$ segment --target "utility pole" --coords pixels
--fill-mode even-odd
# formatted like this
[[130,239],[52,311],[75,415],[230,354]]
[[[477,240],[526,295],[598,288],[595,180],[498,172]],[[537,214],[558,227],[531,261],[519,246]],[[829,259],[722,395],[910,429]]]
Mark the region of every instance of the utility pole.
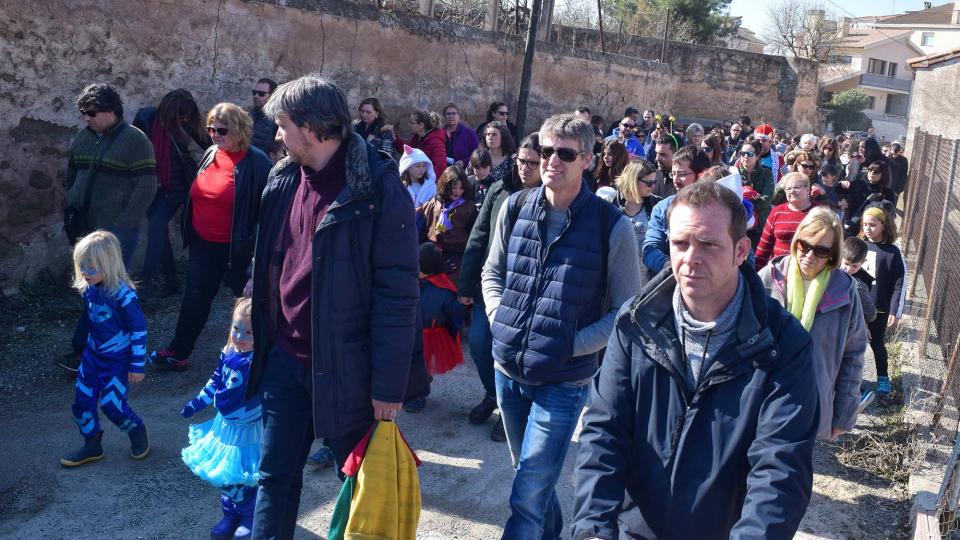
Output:
[[535,50],[537,33],[537,28],[541,10],[542,0],[532,0],[532,5],[526,39],[525,50],[522,68],[516,121],[517,133],[518,137],[522,139],[526,134],[525,125],[532,72],[532,64]]
[[598,12],[598,17],[600,36],[600,42],[601,52],[605,53],[604,33],[602,17],[602,0],[597,0]]
[[668,42],[668,34],[670,15],[670,10],[668,7],[667,9],[664,22],[664,26],[660,60],[661,63],[665,63],[665,59],[667,46]]

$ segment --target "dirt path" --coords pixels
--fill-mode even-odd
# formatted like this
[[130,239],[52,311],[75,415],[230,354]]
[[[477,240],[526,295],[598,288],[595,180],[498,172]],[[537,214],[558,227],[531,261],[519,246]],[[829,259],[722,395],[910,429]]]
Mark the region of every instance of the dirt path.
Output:
[[[127,438],[111,425],[105,425],[105,460],[72,471],[59,467],[58,458],[81,441],[68,411],[73,395],[72,379],[51,362],[68,340],[80,301],[52,291],[53,300],[36,297],[0,303],[0,404],[7,413],[0,421],[0,431],[6,438],[0,449],[0,538],[209,538],[208,528],[220,518],[217,491],[189,473],[178,457],[185,442],[188,422],[177,414],[182,404],[196,394],[214,367],[222,343],[230,302],[222,293],[186,373],[149,373],[145,382],[132,391],[131,404],[147,423],[152,445],[150,458],[138,463],[129,458]],[[423,462],[420,472],[423,506],[418,537],[425,539],[486,539],[498,537],[507,517],[512,471],[506,446],[488,439],[493,420],[482,426],[469,426],[465,416],[482,395],[474,368],[469,362],[436,380],[425,412],[415,415],[403,414],[398,422]],[[837,461],[838,446],[820,443],[815,458],[815,494],[797,538],[900,538],[906,513],[903,490],[870,471],[845,467]],[[331,508],[340,485],[330,469],[306,471],[297,538],[325,538]],[[179,298],[160,308],[147,304],[151,348],[161,347],[173,331]],[[559,486],[566,524],[571,519],[573,460],[577,445],[573,441]],[[875,406],[861,422],[861,429],[877,429],[891,410]],[[208,418],[209,409],[195,422]]]

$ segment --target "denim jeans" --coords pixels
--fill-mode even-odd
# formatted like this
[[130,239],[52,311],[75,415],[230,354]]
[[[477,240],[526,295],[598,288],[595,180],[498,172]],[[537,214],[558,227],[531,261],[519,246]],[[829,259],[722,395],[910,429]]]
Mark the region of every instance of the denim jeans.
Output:
[[[230,244],[210,242],[196,237],[190,242],[185,288],[174,336],[168,348],[179,358],[186,358],[191,354],[196,342],[208,319],[212,303],[218,292],[222,281],[226,282],[236,296],[241,297],[245,283],[244,270],[228,269]],[[226,326],[230,321],[220,321],[219,325]]]
[[510,498],[511,515],[505,524],[502,538],[508,540],[559,539],[562,531],[562,515],[555,487],[562,469],[571,438],[588,395],[589,383],[579,385],[563,383],[534,386],[518,383],[497,370],[495,374],[498,405],[516,473]]
[[472,309],[472,317],[469,329],[468,340],[471,358],[475,364],[479,377],[487,396],[496,396],[492,350],[492,335],[484,304],[482,297],[476,297]]
[[[278,346],[274,346],[267,359],[260,386],[263,415],[259,489],[254,517],[253,540],[291,539],[294,535],[303,482],[303,471],[314,437],[313,419],[312,376],[308,368],[293,358]],[[366,433],[367,428],[340,436],[328,438],[325,443],[333,450],[338,472],[349,454]]]
[[[121,255],[124,265],[129,273],[131,260],[139,239],[139,227],[135,227],[127,229],[108,228],[107,230],[116,236],[120,244],[121,250]],[[89,332],[88,321],[86,311],[86,304],[82,313],[75,327],[74,333],[71,339],[71,346],[74,351],[79,352],[85,347]]]
[[156,276],[159,272],[166,276],[175,276],[176,272],[169,232],[169,223],[177,211],[184,203],[186,199],[186,194],[177,194],[171,195],[159,189],[148,211],[148,219],[147,242],[141,277],[145,283]]

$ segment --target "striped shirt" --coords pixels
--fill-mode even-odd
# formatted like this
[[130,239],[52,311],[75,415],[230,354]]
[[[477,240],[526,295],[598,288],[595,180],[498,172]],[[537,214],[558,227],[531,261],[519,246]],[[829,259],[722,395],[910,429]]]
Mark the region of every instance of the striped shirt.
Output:
[[800,223],[806,215],[815,205],[811,204],[807,209],[798,211],[790,209],[787,202],[773,207],[768,217],[756,250],[756,262],[755,267],[758,272],[762,268],[773,258],[790,253],[790,246],[795,232]]

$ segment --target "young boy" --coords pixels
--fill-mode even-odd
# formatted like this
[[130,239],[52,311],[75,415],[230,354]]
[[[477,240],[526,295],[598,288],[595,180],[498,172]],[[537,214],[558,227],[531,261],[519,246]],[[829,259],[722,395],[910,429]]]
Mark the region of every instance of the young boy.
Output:
[[835,165],[828,163],[821,167],[819,174],[822,183],[822,187],[825,194],[825,201],[830,207],[836,211],[839,207],[839,199],[836,190],[836,182],[838,175],[838,170]]
[[[877,313],[875,304],[871,298],[870,292],[875,278],[861,267],[867,257],[868,247],[862,239],[853,236],[844,239],[842,254],[841,269],[852,277],[856,284],[866,322],[870,323],[876,319]],[[867,408],[875,400],[875,393],[870,390],[862,394],[861,400],[858,410],[858,414]]]
[[468,176],[468,181],[472,184],[475,195],[474,201],[479,211],[483,203],[485,196],[487,190],[493,182],[490,176],[492,169],[492,158],[488,150],[478,146],[472,154],[470,160],[470,167],[469,171],[473,173]]

